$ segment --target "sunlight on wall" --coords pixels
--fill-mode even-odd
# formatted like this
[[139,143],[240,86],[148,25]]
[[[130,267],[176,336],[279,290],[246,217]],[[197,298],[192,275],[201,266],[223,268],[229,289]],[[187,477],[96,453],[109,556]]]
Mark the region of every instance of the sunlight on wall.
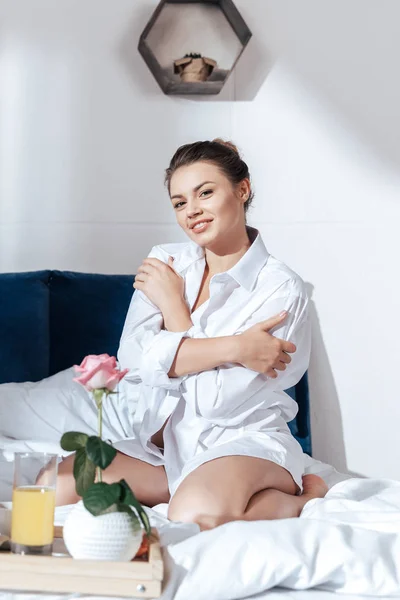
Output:
[[22,185],[18,174],[20,170],[20,161],[24,155],[23,148],[24,124],[23,120],[26,113],[26,72],[28,64],[26,60],[25,53],[22,48],[14,48],[12,40],[5,40],[0,55],[0,88],[2,92],[0,96],[0,221],[6,220],[15,214],[23,207],[19,205],[18,198]]

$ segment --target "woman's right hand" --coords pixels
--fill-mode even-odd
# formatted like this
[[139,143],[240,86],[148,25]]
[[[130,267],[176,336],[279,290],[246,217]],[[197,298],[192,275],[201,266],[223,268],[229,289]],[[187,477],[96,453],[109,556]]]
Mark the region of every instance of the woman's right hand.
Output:
[[288,313],[284,312],[267,320],[256,324],[237,336],[238,350],[238,362],[245,367],[273,378],[278,376],[277,371],[284,371],[286,367],[291,361],[289,354],[296,352],[296,346],[292,343],[276,337],[269,333],[270,330],[279,325],[286,319]]

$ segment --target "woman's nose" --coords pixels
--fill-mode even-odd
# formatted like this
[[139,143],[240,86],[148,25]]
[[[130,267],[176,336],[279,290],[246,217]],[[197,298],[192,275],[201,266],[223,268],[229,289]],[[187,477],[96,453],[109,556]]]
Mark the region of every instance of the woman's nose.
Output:
[[199,206],[196,204],[192,203],[187,205],[187,216],[190,218],[198,215],[201,214],[201,210]]

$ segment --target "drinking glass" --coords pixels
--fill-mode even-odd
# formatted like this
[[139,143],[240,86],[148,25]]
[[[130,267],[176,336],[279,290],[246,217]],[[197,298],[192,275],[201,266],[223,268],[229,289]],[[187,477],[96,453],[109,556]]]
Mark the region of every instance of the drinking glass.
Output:
[[56,483],[58,462],[56,454],[36,452],[15,453],[13,494],[12,499],[11,534],[11,551],[20,554],[38,554],[47,555],[52,553],[52,549],[54,534],[54,519]]

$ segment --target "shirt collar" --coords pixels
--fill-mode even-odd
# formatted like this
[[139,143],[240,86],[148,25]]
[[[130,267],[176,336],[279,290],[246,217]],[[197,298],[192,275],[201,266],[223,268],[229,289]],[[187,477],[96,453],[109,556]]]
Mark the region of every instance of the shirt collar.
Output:
[[[247,231],[249,238],[252,243],[248,250],[234,266],[225,273],[234,279],[240,285],[250,292],[253,289],[259,274],[262,268],[269,258],[269,254],[265,246],[261,236],[258,230],[248,226]],[[189,251],[185,258],[184,264],[181,265],[177,272],[182,271],[195,261],[204,257],[204,249],[192,241],[189,246]]]
[[178,255],[171,255],[178,258],[178,265],[175,267],[177,272],[180,274],[184,271],[191,265],[195,262],[204,257],[204,249],[194,242],[190,241],[187,246],[184,254]]
[[252,243],[248,250],[234,266],[226,272],[233,278],[233,279],[248,291],[252,291],[262,268],[269,258],[269,254],[265,246],[261,236],[258,230],[251,227],[247,227],[247,232]]

